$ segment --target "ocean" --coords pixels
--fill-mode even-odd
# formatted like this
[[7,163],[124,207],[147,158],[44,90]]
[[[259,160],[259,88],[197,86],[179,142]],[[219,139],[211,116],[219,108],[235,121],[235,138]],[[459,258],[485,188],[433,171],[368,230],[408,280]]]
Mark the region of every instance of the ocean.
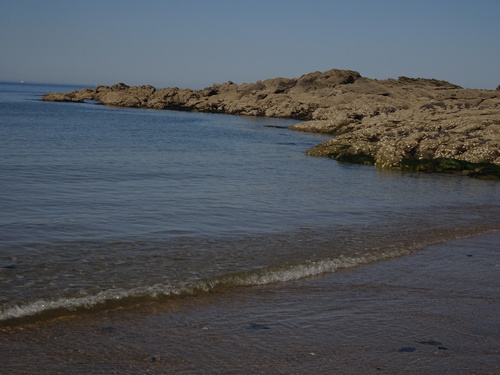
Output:
[[[343,164],[331,159],[307,157],[303,152],[330,137],[287,130],[296,120],[231,116],[214,114],[109,107],[93,103],[55,103],[38,101],[43,94],[83,88],[75,86],[2,82],[0,88],[0,329],[5,333],[60,321],[77,323],[81,319],[91,319],[118,311],[127,311],[128,316],[143,317],[145,307],[166,311],[175,306],[224,306],[227,298],[243,298],[255,288],[292,285],[300,280],[353,271],[392,258],[406,257],[434,245],[500,230],[500,185],[496,182],[453,175],[382,171],[370,166]],[[102,327],[102,334],[114,334],[114,327]],[[266,330],[266,326],[253,323],[249,328]]]

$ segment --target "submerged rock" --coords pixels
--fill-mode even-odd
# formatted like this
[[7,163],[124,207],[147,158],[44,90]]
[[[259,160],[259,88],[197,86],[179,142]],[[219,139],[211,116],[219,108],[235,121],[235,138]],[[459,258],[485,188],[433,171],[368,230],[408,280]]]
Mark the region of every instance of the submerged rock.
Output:
[[306,121],[290,127],[295,130],[333,134],[335,138],[308,151],[308,155],[331,157],[341,161],[374,165],[378,168],[434,172],[458,172],[476,177],[500,179],[500,92],[496,90],[482,90],[464,89],[449,82],[433,79],[400,77],[396,79],[378,80],[365,78],[355,71],[334,69],[324,72],[313,72],[294,79],[278,78],[239,85],[231,81],[221,84],[215,84],[202,90],[171,88],[157,90],[151,86],[128,86],[122,83],[110,87],[104,86],[67,93],[53,93],[44,96],[41,100],[80,102],[92,100],[109,105],[161,109],[167,109],[300,119]]
[[269,330],[270,328],[268,326],[256,323],[251,323],[247,328],[247,329],[260,330]]
[[424,341],[419,341],[418,343],[425,345],[437,346],[441,346],[443,345],[442,343],[435,340],[426,340]]
[[398,350],[400,352],[415,352],[416,350],[416,348],[412,347],[403,347]]
[[98,329],[97,331],[100,333],[109,334],[109,333],[113,333],[117,331],[117,328],[109,326],[105,327],[103,327]]

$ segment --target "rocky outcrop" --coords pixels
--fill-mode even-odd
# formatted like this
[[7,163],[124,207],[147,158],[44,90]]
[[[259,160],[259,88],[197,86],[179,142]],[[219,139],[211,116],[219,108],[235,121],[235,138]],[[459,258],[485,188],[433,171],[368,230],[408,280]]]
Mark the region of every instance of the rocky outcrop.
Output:
[[157,90],[151,86],[128,86],[122,83],[111,86],[98,86],[94,89],[85,89],[64,94],[58,93],[47,94],[40,100],[49,101],[62,101],[81,102],[87,100],[94,100],[106,105],[160,109],[169,109],[232,114],[237,115],[263,116],[287,118],[312,119],[313,112],[319,108],[326,108],[330,105],[328,98],[341,92],[341,86],[352,84],[361,77],[358,72],[342,70],[333,70],[323,73],[317,72],[305,75],[296,79],[278,78],[238,85],[230,81],[222,84],[214,84],[210,87],[200,90],[169,88]]
[[337,136],[331,140],[320,145],[306,153],[313,156],[328,156],[344,161],[375,165],[379,168],[445,172],[458,172],[478,177],[500,179],[500,96],[496,91],[458,89],[428,90],[428,96],[412,97],[407,101],[397,100],[387,107],[380,106],[363,96],[352,100],[347,106],[338,106],[330,108],[333,113],[321,119],[302,123],[292,127],[299,130],[329,132]]
[[62,94],[56,93],[45,95],[41,100],[81,102],[87,100],[94,100],[106,105],[221,113],[241,115],[293,118],[306,121],[290,127],[295,130],[333,134],[334,138],[308,151],[308,155],[332,157],[342,161],[371,164],[384,169],[401,169],[445,172],[450,171],[491,178],[500,178],[500,92],[496,90],[478,90],[466,89],[441,80],[401,77],[397,79],[377,80],[362,77],[358,72],[345,70],[331,70],[324,72],[314,72],[294,79],[278,78],[238,85],[230,81],[200,90],[169,88],[156,90],[153,86],[128,86],[124,84],[105,86]]

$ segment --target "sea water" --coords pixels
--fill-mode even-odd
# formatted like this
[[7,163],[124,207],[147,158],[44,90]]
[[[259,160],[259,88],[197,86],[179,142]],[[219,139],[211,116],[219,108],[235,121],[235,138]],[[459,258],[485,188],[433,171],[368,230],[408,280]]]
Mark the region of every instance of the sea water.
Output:
[[170,299],[234,287],[290,281],[412,253],[434,243],[500,229],[500,188],[498,182],[472,179],[464,176],[379,171],[373,167],[338,163],[332,159],[308,157],[303,152],[330,137],[287,130],[296,121],[291,120],[170,111],[108,107],[92,103],[55,103],[38,101],[44,93],[68,91],[82,87],[16,83],[0,83],[0,325],[15,325],[24,322],[150,302],[169,304]]

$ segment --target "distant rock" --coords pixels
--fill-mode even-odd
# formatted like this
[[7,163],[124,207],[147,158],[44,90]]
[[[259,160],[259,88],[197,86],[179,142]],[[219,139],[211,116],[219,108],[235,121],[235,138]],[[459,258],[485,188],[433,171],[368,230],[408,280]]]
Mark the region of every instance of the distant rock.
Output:
[[379,168],[445,172],[458,172],[478,177],[500,179],[500,90],[481,90],[465,89],[445,81],[430,79],[401,77],[397,79],[377,80],[365,78],[355,71],[334,69],[324,72],[313,72],[294,79],[277,78],[238,85],[230,81],[200,90],[172,88],[156,89],[151,86],[128,86],[122,83],[110,87],[104,86],[67,93],[54,93],[45,95],[41,100],[79,102],[94,100],[106,105],[219,113],[301,119],[305,121],[290,128],[296,130],[331,134],[336,137],[306,152],[310,155],[332,157],[342,161],[375,165]]

